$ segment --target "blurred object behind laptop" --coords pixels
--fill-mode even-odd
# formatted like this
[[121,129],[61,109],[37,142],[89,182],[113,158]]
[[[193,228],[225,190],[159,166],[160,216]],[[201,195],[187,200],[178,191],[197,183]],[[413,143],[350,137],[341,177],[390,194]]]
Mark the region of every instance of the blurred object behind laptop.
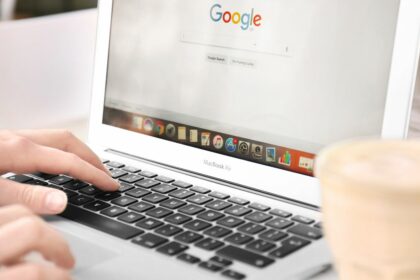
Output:
[[0,66],[0,96],[3,100],[0,104],[0,128],[20,128],[53,127],[64,123],[87,118],[89,109],[96,24],[96,9],[87,10],[37,18],[2,22],[0,24]]

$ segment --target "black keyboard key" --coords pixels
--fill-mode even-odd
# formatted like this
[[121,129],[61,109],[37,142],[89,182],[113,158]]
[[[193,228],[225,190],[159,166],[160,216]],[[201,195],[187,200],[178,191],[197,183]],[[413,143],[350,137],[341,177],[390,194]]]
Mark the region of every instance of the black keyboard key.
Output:
[[174,179],[164,176],[156,176],[158,177],[154,178],[155,180],[165,183],[170,183],[174,181]]
[[99,211],[111,206],[111,205],[105,202],[96,200],[97,201],[94,201],[85,205],[84,208],[94,211]]
[[64,191],[64,189],[63,188],[53,184],[49,184],[45,187],[54,188],[55,189]]
[[218,226],[214,226],[204,231],[204,234],[208,235],[212,237],[219,238],[223,237],[231,233],[232,233],[232,231],[223,227]]
[[177,255],[178,254],[188,249],[189,247],[186,245],[176,242],[175,243],[174,241],[164,245],[157,249],[158,252],[171,256]]
[[314,222],[315,220],[313,219],[298,215],[297,215],[293,217],[292,216],[292,220],[300,223],[306,224],[310,224]]
[[25,182],[25,184],[35,185],[40,186],[47,186],[48,184],[47,182],[36,179],[32,179],[32,180]]
[[213,199],[207,196],[199,194],[197,194],[187,199],[188,202],[194,203],[200,205],[207,203],[213,200]]
[[209,221],[214,221],[219,219],[225,216],[224,214],[211,210],[208,210],[198,215],[197,217],[204,220]]
[[63,187],[71,190],[75,190],[76,191],[81,189],[87,186],[88,186],[88,184],[84,182],[77,180],[73,180],[63,185]]
[[159,203],[167,199],[168,199],[168,197],[164,195],[156,193],[152,193],[143,197],[142,199],[145,201],[156,204],[157,203]]
[[196,215],[196,214],[201,212],[205,210],[205,208],[196,205],[190,204],[185,206],[184,206],[179,209],[178,211],[185,214],[192,215]]
[[299,249],[311,243],[311,242],[295,236],[293,236],[281,242],[280,246],[275,250],[273,250],[269,255],[277,258],[282,258]]
[[217,221],[217,224],[231,228],[233,228],[240,225],[244,223],[244,221],[238,218],[230,216],[227,216]]
[[115,204],[119,206],[125,207],[134,203],[138,201],[137,200],[133,198],[126,196],[121,196],[123,197],[119,197],[111,201],[111,203]]
[[192,218],[183,214],[179,213],[175,213],[165,218],[165,222],[166,221],[173,224],[179,225],[187,222],[191,220],[192,220]]
[[194,187],[190,188],[190,190],[201,194],[206,194],[212,191],[208,189],[200,186],[192,186]]
[[152,209],[146,212],[146,214],[152,217],[157,218],[159,219],[167,216],[173,213],[174,212],[165,208],[159,207],[156,208]]
[[281,218],[276,218],[266,223],[267,226],[273,227],[277,229],[284,229],[294,224],[294,223],[288,220]]
[[255,239],[251,237],[245,234],[244,234],[237,232],[231,235],[224,239],[228,242],[232,243],[236,245],[242,245],[254,240]]
[[164,223],[155,219],[151,218],[147,218],[145,219],[139,220],[141,221],[137,223],[136,226],[146,229],[150,230],[158,227],[164,224]]
[[243,274],[232,270],[226,270],[222,272],[222,275],[227,277],[228,278],[235,280],[242,280],[246,278],[246,275]]
[[242,216],[247,214],[251,212],[252,212],[252,210],[246,207],[240,206],[238,205],[236,205],[231,207],[226,210],[225,209],[225,213],[227,213],[236,216]]
[[110,171],[111,177],[115,179],[123,176],[127,174],[128,173],[124,171],[119,169],[114,169]]
[[268,213],[270,214],[281,217],[286,218],[292,216],[292,213],[279,209],[273,209]]
[[186,231],[180,234],[175,237],[175,240],[177,240],[181,242],[188,243],[193,243],[197,241],[203,237],[203,236],[197,233],[190,231]]
[[57,176],[58,175],[51,174],[40,172],[35,172],[37,173],[33,173],[33,175],[41,179],[45,180],[49,180]]
[[210,238],[206,238],[194,244],[196,246],[202,249],[210,251],[214,250],[224,245],[224,243],[220,241]]
[[274,263],[274,259],[268,258],[264,256],[235,246],[229,245],[215,252],[219,255],[224,257],[242,262],[259,268],[263,268],[273,263]]
[[215,256],[211,258],[210,257],[210,261],[224,267],[231,265],[232,265],[233,262],[230,260],[223,258],[219,256]]
[[28,176],[24,175],[11,175],[13,176],[9,176],[7,179],[20,183],[24,183],[29,181],[33,179],[32,178]]
[[131,196],[135,198],[139,198],[149,194],[151,193],[150,191],[140,188],[134,188],[126,192],[126,195]]
[[144,170],[139,173],[140,175],[145,177],[152,178],[157,176],[158,175],[154,173],[149,171]]
[[168,239],[161,237],[151,233],[146,233],[146,234],[138,236],[131,241],[134,243],[140,245],[147,248],[154,248],[168,242]]
[[73,178],[67,177],[69,176],[60,175],[56,177],[55,177],[48,181],[50,182],[57,185],[63,185],[73,180],[71,179]]
[[232,197],[228,199],[228,201],[239,205],[245,205],[249,203],[249,201],[244,199],[235,197]]
[[252,203],[248,206],[251,208],[255,210],[262,211],[264,212],[265,211],[269,210],[270,208],[271,207],[258,203]]
[[199,267],[203,268],[210,271],[215,272],[221,271],[223,268],[222,266],[215,264],[214,264],[210,262],[201,262],[199,265]]
[[145,179],[140,181],[139,181],[135,183],[135,185],[143,188],[150,188],[160,184],[160,183],[151,179]]
[[322,230],[322,222],[319,222],[313,225],[313,226]]
[[186,205],[186,202],[184,202],[180,200],[172,198],[170,199],[163,201],[165,202],[160,203],[160,207],[161,206],[171,209],[176,209],[182,206]]
[[79,192],[86,195],[95,195],[100,193],[102,192],[95,187],[90,185],[88,186],[87,186],[81,189]]
[[68,190],[64,190],[64,192],[67,196],[69,199],[73,197],[78,195],[79,194],[73,191]]
[[114,161],[109,161],[105,164],[107,165],[114,168],[121,168],[125,166],[124,164]]
[[142,179],[143,179],[143,177],[136,174],[129,174],[125,175],[119,178],[120,181],[127,183],[134,183]]
[[152,190],[159,193],[166,194],[177,189],[176,187],[166,184],[161,184],[159,185],[158,185],[152,188]]
[[226,199],[230,197],[229,195],[219,192],[215,191],[212,191],[209,195],[209,196],[219,199]]
[[140,171],[141,171],[141,169],[131,166],[126,166],[122,168],[123,170],[131,173],[136,173]]
[[118,192],[104,192],[95,196],[97,199],[107,201],[117,198],[121,196]]
[[182,229],[173,225],[165,224],[167,225],[164,225],[155,230],[155,232],[161,235],[168,236],[168,237],[171,236],[175,235],[183,231],[182,230]]
[[178,187],[184,188],[188,188],[192,186],[192,184],[182,181],[178,180],[172,183],[172,184]]
[[256,223],[261,223],[266,221],[272,218],[272,216],[262,212],[258,211],[254,211],[254,212],[245,216],[245,219],[249,220]]
[[136,203],[129,206],[128,209],[133,210],[137,212],[144,212],[153,208],[155,207],[153,205],[146,202],[141,201],[141,202]]
[[195,193],[188,190],[180,189],[179,189],[170,193],[169,195],[176,198],[181,199],[185,199],[189,197],[194,195]]
[[128,212],[118,217],[118,221],[119,220],[123,221],[127,223],[133,223],[138,221],[144,218],[145,216],[142,215],[134,212]]
[[266,229],[264,226],[252,223],[246,223],[238,228],[238,231],[240,231],[247,234],[252,234],[250,235],[256,234]]
[[225,201],[219,200],[215,200],[206,204],[205,206],[213,210],[220,211],[225,209],[231,206],[232,206],[232,204]]
[[70,198],[69,201],[72,204],[77,205],[79,206],[87,203],[92,201],[94,200],[90,197],[89,197],[82,195],[78,195]]
[[275,244],[272,243],[264,240],[258,239],[246,245],[246,248],[256,251],[261,252],[265,252],[274,248],[275,248]]
[[101,211],[100,213],[110,217],[115,217],[127,212],[128,211],[124,209],[116,206],[113,206]]
[[123,239],[128,239],[143,233],[144,231],[124,224],[120,222],[111,219],[97,214],[84,209],[82,209],[72,205],[68,205],[64,212],[60,215],[64,217],[87,226],[88,226]]
[[178,256],[177,255],[177,260],[178,259],[190,264],[195,264],[201,261],[200,259],[196,257],[189,254],[184,253],[182,254]]
[[109,160],[107,159],[101,159],[101,162],[104,164],[109,162]]
[[196,231],[200,231],[205,229],[211,227],[211,223],[206,222],[201,220],[194,220],[185,224],[184,227],[191,230]]
[[292,227],[288,229],[288,232],[293,233],[297,235],[301,236],[305,238],[314,239],[314,240],[319,239],[322,237],[322,234],[320,230],[316,228],[308,226],[302,224],[298,224],[298,225]]
[[280,240],[288,236],[289,235],[281,231],[273,229],[270,229],[260,234],[259,237],[266,240],[273,242],[279,241]]
[[118,191],[122,193],[130,190],[134,188],[135,187],[127,183],[121,182],[120,181],[120,186]]

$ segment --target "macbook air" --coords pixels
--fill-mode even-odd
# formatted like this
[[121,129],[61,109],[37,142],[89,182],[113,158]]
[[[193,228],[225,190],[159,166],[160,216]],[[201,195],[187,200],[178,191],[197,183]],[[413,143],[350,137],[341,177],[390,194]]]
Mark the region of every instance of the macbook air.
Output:
[[420,3],[416,0],[293,0],[171,0],[99,1],[95,69],[90,124],[89,143],[121,185],[119,192],[103,193],[93,186],[73,183],[71,177],[34,174],[51,186],[65,190],[69,197],[69,204],[62,216],[47,219],[68,239],[77,258],[74,279],[305,279],[330,266],[332,262],[322,231],[320,187],[313,175],[316,154],[325,146],[344,139],[363,137],[405,138],[407,130],[419,51]]

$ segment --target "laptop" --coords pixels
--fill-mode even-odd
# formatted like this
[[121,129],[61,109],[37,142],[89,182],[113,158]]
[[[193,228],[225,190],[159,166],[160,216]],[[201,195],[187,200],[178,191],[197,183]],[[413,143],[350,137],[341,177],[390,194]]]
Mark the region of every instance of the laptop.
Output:
[[66,175],[28,174],[51,187],[65,190],[69,197],[69,204],[62,216],[47,218],[69,241],[78,260],[74,279],[306,279],[329,266],[332,262],[322,230],[320,187],[313,175],[316,154],[325,146],[344,139],[363,137],[383,137],[402,138],[406,136],[419,50],[420,4],[417,0],[358,0],[346,1],[268,0],[264,1],[168,0],[99,1],[94,83],[91,110],[89,143],[122,186],[117,193],[103,193],[91,185],[76,183]]

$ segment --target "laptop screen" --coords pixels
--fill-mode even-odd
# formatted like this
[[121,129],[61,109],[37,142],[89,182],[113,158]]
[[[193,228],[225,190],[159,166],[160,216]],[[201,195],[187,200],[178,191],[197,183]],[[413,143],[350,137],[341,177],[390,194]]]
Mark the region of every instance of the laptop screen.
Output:
[[399,0],[267,0],[263,1],[247,0],[126,0],[114,2],[113,6],[105,105],[102,123],[189,146],[307,175],[312,175],[315,154],[324,146],[343,139],[368,136],[377,136],[381,133],[399,4]]

